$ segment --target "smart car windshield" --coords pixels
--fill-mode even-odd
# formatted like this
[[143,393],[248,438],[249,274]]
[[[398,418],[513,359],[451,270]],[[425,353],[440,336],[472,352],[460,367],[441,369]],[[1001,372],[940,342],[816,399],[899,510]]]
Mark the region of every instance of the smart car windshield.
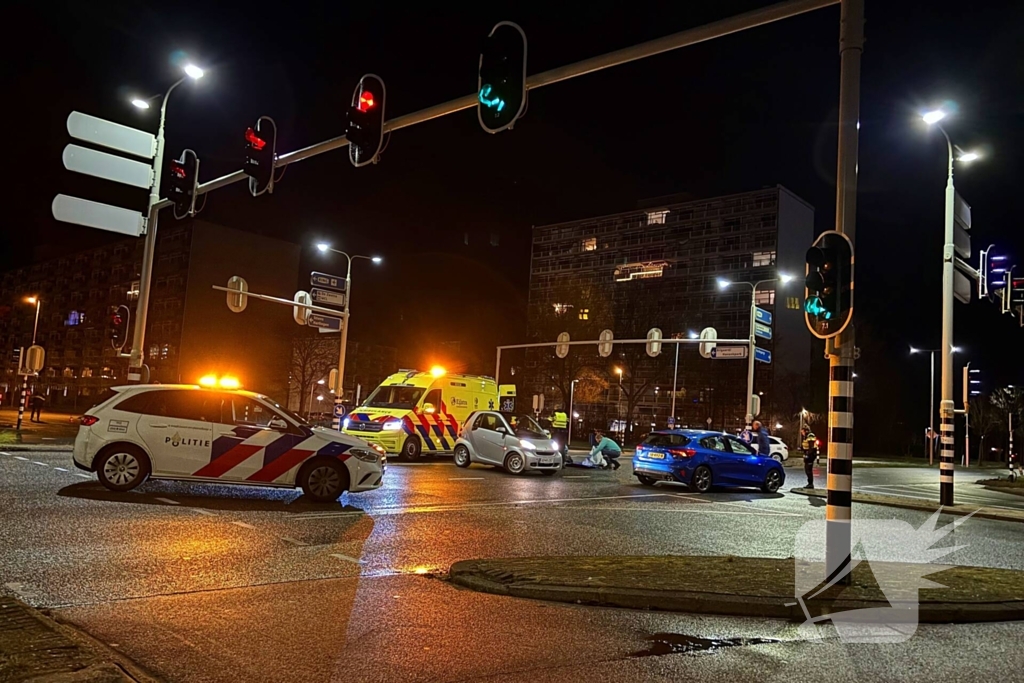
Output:
[[411,409],[417,404],[424,391],[423,388],[393,385],[382,385],[369,395],[363,404],[364,407],[395,408]]
[[545,438],[547,436],[541,426],[530,416],[525,414],[501,413],[514,431],[517,436],[524,437]]

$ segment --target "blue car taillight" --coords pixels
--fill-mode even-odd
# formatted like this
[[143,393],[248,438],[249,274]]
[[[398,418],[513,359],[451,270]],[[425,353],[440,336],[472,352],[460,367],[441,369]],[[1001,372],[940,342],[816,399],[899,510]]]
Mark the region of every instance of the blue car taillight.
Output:
[[694,457],[697,453],[696,449],[690,448],[684,449],[669,449],[669,453],[676,459],[688,459]]

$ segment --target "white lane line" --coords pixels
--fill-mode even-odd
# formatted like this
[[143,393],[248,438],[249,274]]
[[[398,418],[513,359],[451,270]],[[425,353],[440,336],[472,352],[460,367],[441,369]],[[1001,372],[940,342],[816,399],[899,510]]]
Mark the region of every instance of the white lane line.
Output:
[[364,564],[363,560],[342,554],[332,554],[329,556],[333,557],[350,562],[358,564]]
[[28,459],[24,457],[20,456],[14,456],[16,460],[17,459],[23,461],[28,462]]
[[303,547],[307,545],[306,543],[290,537],[280,537],[281,540],[287,543],[297,546]]
[[478,480],[484,480],[484,477],[450,477],[449,480],[452,481],[457,481]]
[[192,508],[194,512],[204,515],[211,516],[216,516],[216,513],[212,512],[211,511],[199,508]]
[[232,521],[231,524],[245,528],[250,529],[254,529],[255,527],[254,526],[244,522],[238,521]]
[[38,597],[37,591],[31,587],[19,582],[10,582],[4,584],[4,587],[16,594],[21,599],[31,602]]
[[0,451],[0,455],[11,455],[10,453],[6,452],[4,452]]
[[703,503],[713,504],[715,501],[708,500],[705,498],[697,494],[687,494],[674,493],[670,494],[665,494],[676,497]]
[[91,480],[91,475],[83,473],[77,472],[74,473],[74,475],[83,478],[90,478]]
[[51,466],[47,463],[37,461],[32,461],[34,465],[35,464],[46,467],[50,467]]
[[67,472],[70,470],[65,469],[67,468],[57,467],[52,468],[58,471]]
[[565,479],[589,479],[591,475],[563,475],[562,478]]
[[174,505],[180,505],[180,503],[171,499],[160,497],[156,497],[155,500],[163,502],[167,504]]
[[[618,507],[596,507],[592,508],[587,508],[588,511],[620,511],[637,512],[660,513],[686,513],[709,514],[739,515],[748,516],[790,516],[801,517],[805,515],[790,513],[752,512],[736,512],[729,510],[711,510],[707,508],[691,507],[669,508],[648,508],[642,507],[638,508]],[[561,510],[583,510],[583,508],[564,508]]]

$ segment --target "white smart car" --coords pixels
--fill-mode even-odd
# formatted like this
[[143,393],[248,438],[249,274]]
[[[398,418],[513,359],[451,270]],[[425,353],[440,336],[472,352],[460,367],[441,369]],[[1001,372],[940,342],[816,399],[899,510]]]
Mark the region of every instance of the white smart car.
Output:
[[520,474],[529,470],[535,470],[551,476],[561,470],[563,464],[559,444],[529,415],[488,410],[472,412],[463,425],[453,452],[454,462],[458,467],[464,468],[475,462],[497,466],[512,474]]
[[317,502],[335,501],[343,491],[358,492],[379,488],[386,468],[384,453],[377,447],[336,431],[313,427],[266,396],[246,391],[202,388],[190,385],[139,385],[114,388],[114,396],[87,411],[82,417],[74,448],[74,462],[78,468],[95,473],[103,485],[118,492],[133,489],[149,478],[293,488],[298,485],[308,497]]

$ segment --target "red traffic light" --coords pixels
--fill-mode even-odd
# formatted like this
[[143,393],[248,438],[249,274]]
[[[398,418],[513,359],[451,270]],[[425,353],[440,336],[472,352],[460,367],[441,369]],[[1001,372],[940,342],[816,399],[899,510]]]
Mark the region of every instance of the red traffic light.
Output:
[[179,179],[185,179],[187,174],[186,168],[182,163],[175,161],[171,161],[170,166],[170,170],[173,175]]
[[365,90],[360,93],[357,107],[358,111],[363,112],[368,111],[376,106],[376,101],[372,92],[368,90]]
[[259,137],[251,127],[246,130],[245,137],[246,141],[256,150],[262,150],[266,145],[266,141]]
[[120,326],[122,323],[122,317],[118,314],[114,314],[111,316],[111,320],[114,326]]

